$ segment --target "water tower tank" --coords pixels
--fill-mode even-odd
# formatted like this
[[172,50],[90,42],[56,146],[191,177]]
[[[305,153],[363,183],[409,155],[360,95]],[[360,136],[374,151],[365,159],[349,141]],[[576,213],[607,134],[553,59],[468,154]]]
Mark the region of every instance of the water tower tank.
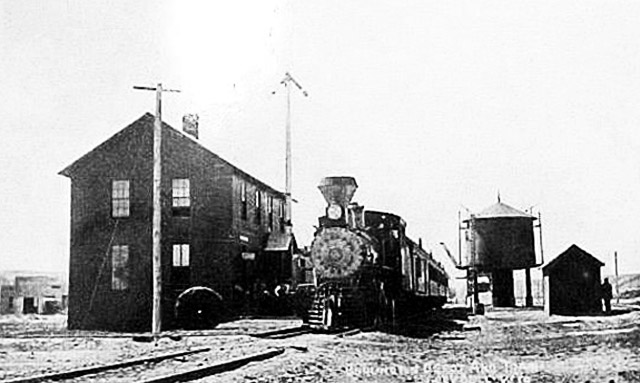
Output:
[[464,221],[467,225],[466,234],[466,265],[481,270],[490,271],[500,269],[524,269],[536,266],[536,259],[534,242],[533,223],[535,217],[499,202]]

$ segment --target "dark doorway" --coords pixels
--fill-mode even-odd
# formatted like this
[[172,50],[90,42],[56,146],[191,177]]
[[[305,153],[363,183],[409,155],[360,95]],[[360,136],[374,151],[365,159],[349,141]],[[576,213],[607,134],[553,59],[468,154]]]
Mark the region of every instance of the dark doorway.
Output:
[[37,313],[37,309],[35,305],[35,298],[31,297],[25,297],[23,301],[23,314],[28,314]]

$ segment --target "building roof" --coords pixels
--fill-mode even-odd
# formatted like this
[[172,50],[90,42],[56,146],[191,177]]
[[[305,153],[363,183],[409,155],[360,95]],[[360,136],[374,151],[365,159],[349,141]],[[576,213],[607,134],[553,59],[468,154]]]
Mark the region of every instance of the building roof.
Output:
[[542,268],[544,275],[547,275],[554,269],[565,263],[572,263],[589,264],[595,267],[601,267],[605,264],[590,254],[578,247],[577,245],[573,244],[569,248],[559,255],[548,264]]
[[[71,178],[74,173],[88,165],[93,160],[100,151],[107,151],[118,142],[127,138],[133,132],[138,129],[153,129],[155,117],[152,113],[147,112],[139,118],[96,147],[62,170],[58,174]],[[194,146],[197,150],[201,150],[208,155],[214,157],[228,166],[237,174],[258,184],[283,197],[285,194],[257,179],[209,150],[197,142],[189,138],[181,132],[162,122],[163,134],[172,134]]]
[[531,215],[521,211],[501,202],[497,202],[496,204],[490,206],[479,213],[474,215],[474,218],[496,218],[500,217],[517,218],[524,218],[537,219]]

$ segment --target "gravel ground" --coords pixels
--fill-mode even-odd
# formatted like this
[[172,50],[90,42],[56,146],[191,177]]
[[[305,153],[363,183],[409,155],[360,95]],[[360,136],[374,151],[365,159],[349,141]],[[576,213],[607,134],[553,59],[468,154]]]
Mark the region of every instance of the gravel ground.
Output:
[[607,317],[546,317],[541,310],[504,310],[490,311],[484,316],[470,318],[469,327],[478,326],[480,331],[450,331],[428,336],[416,333],[413,337],[374,332],[363,333],[341,339],[327,335],[312,335],[274,342],[273,345],[290,346],[283,356],[258,364],[252,364],[243,369],[203,379],[200,382],[452,382],[640,382],[640,310]]
[[[54,324],[61,319],[22,318],[23,326],[16,320],[6,327],[7,320],[0,319],[0,379],[92,365],[194,347],[211,347],[213,351],[199,357],[198,363],[220,362],[244,354],[254,353],[274,347],[285,347],[285,353],[270,360],[250,364],[240,369],[198,380],[201,382],[490,382],[640,382],[640,311],[631,311],[612,316],[580,317],[545,316],[541,310],[490,310],[485,316],[471,317],[467,326],[473,331],[449,330],[434,334],[417,331],[402,335],[377,332],[367,332],[341,338],[325,334],[308,334],[292,338],[277,340],[251,338],[245,334],[300,325],[297,320],[245,320],[228,323],[215,330],[198,333],[179,333],[183,338],[177,342],[163,337],[158,344],[133,342],[129,337],[101,337],[90,333],[74,336]],[[185,359],[158,364],[158,371],[166,372],[190,364]],[[41,337],[24,337],[25,334],[41,334]]]
[[[219,362],[246,354],[262,351],[270,347],[269,343],[247,336],[252,333],[301,325],[299,320],[245,320],[222,324],[218,329],[198,332],[175,331],[171,335],[180,335],[180,340],[173,340],[168,337],[161,337],[157,343],[133,341],[133,334],[92,332],[88,331],[68,331],[64,328],[66,319],[63,315],[49,316],[17,316],[0,316],[0,380],[10,379],[106,364],[197,348],[209,347],[212,351],[191,357],[183,357],[178,360],[161,362],[156,365],[161,374],[166,374],[174,369],[195,367],[202,364]],[[107,381],[118,381],[118,376],[111,376]]]

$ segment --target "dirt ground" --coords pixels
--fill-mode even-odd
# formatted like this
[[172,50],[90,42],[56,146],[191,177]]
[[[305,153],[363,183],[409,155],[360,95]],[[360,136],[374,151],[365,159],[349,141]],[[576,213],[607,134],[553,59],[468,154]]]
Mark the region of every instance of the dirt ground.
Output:
[[582,317],[546,316],[541,310],[509,309],[488,310],[485,316],[470,317],[465,330],[445,330],[435,333],[404,328],[395,330],[403,335],[376,332],[366,332],[345,337],[326,334],[309,334],[281,340],[249,338],[250,333],[300,325],[298,320],[245,320],[227,323],[214,330],[197,333],[180,333],[182,340],[161,339],[158,344],[134,342],[129,334],[104,334],[65,331],[65,316],[41,317],[0,317],[0,380],[42,372],[63,370],[72,367],[80,367],[200,346],[214,347],[222,358],[263,350],[267,347],[285,347],[285,353],[267,361],[250,364],[240,369],[203,379],[198,382],[503,382],[640,382],[640,306],[635,302],[614,306],[615,315]]
[[478,326],[480,330],[444,332],[426,337],[418,335],[413,337],[393,335],[376,332],[365,333],[340,339],[325,335],[312,335],[287,343],[308,348],[307,353],[291,348],[284,360],[273,360],[257,365],[250,365],[245,369],[206,379],[201,382],[371,382],[640,382],[640,311],[620,312],[614,316],[582,317],[548,317],[540,310],[503,310],[489,311],[485,316],[471,318],[469,327]]

